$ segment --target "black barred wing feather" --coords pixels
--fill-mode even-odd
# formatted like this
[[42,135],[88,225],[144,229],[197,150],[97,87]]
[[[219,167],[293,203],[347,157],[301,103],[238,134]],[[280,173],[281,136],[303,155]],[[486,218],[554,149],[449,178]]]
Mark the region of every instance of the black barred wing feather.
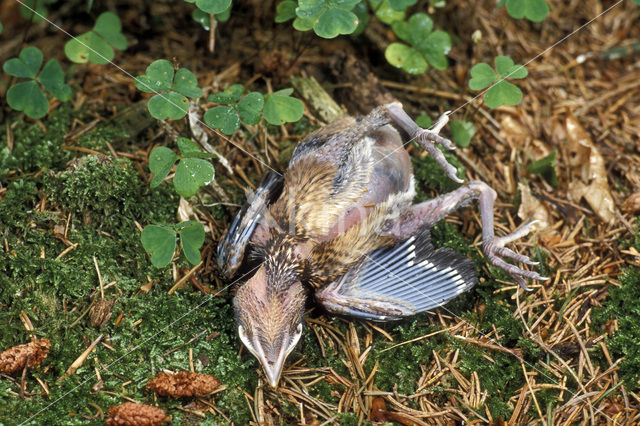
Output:
[[339,279],[316,292],[316,299],[330,312],[368,320],[383,321],[398,319],[441,306],[453,298],[471,288],[477,281],[476,272],[472,262],[448,248],[433,250],[428,231],[424,231],[397,246],[374,251]]
[[261,219],[264,212],[268,206],[278,198],[282,189],[283,176],[274,172],[270,172],[265,175],[260,184],[254,193],[250,195],[244,205],[238,213],[229,229],[220,241],[217,247],[217,258],[218,264],[222,273],[225,278],[232,278],[236,273],[242,264],[245,255],[246,249],[257,226]]

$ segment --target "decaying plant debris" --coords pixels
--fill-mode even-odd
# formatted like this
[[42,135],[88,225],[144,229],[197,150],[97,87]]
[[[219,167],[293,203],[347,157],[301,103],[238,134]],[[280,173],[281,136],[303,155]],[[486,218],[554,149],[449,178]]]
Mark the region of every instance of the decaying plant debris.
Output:
[[106,423],[109,426],[158,426],[164,423],[167,419],[166,413],[161,408],[130,402],[115,406],[109,407]]
[[51,342],[47,339],[38,339],[25,344],[14,346],[0,353],[0,372],[5,373],[12,373],[23,369],[24,367],[33,368],[41,364],[48,357]]
[[221,383],[218,379],[210,375],[197,373],[186,371],[180,371],[176,373],[164,372],[160,372],[147,382],[146,387],[161,396],[176,398],[185,397],[197,397],[209,395],[219,388]]

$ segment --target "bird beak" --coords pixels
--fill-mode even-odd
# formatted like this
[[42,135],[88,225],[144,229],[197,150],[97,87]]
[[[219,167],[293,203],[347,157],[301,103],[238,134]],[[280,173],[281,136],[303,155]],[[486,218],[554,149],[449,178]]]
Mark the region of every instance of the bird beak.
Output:
[[284,341],[282,345],[278,348],[263,348],[257,341],[254,347],[258,350],[256,355],[262,366],[268,382],[274,389],[277,387],[284,365],[285,360],[288,354],[287,347],[288,349],[288,341]]
[[283,369],[284,363],[284,358],[282,358],[281,362],[277,362],[270,365],[269,363],[265,364],[263,362],[263,368],[268,381],[271,386],[275,389],[278,385],[279,379]]

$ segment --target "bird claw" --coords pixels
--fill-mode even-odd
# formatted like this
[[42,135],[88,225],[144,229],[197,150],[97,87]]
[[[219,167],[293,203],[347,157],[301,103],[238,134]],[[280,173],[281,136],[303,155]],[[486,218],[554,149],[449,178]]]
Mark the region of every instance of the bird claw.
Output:
[[431,130],[427,129],[418,129],[412,136],[412,140],[416,140],[423,148],[427,150],[434,159],[443,169],[448,177],[459,183],[463,183],[463,180],[456,175],[457,169],[447,161],[442,152],[436,146],[436,144],[442,145],[446,149],[450,151],[455,150],[456,148],[452,141],[439,135],[440,130],[446,125],[449,119],[447,112],[438,119]]
[[506,262],[503,258],[509,258],[522,263],[530,265],[537,265],[538,262],[533,261],[527,256],[519,254],[504,246],[518,239],[529,233],[535,221],[528,223],[515,231],[505,236],[499,238],[493,237],[488,241],[483,243],[484,252],[489,260],[493,265],[501,268],[524,289],[528,291],[531,289],[526,285],[526,279],[531,279],[545,281],[549,277],[542,277],[539,273],[522,269],[515,265]]

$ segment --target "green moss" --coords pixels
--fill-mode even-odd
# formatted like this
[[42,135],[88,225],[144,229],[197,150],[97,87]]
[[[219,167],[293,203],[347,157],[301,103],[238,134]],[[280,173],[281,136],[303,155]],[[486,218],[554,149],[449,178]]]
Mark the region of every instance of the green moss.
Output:
[[144,191],[142,182],[130,161],[126,159],[111,160],[110,158],[90,155],[77,160],[66,170],[58,174],[53,174],[46,179],[45,185],[47,193],[51,195],[51,199],[64,209],[77,215],[84,216],[84,222],[95,220],[101,222],[114,220],[119,221],[120,215],[127,215],[140,203],[140,197]]
[[[461,185],[447,177],[440,165],[430,155],[423,157],[411,157],[414,170],[414,175],[416,179],[416,187],[417,195],[414,201],[416,204],[434,197],[428,192],[433,189],[439,194],[443,194],[452,191]],[[448,152],[443,152],[447,161],[458,169],[457,175],[461,178],[464,178],[464,168],[456,156]]]
[[[54,168],[63,166],[74,154],[70,151],[62,150],[62,141],[73,119],[75,113],[68,103],[64,103],[49,114],[43,122],[45,131],[35,123],[29,123],[17,118],[18,114],[8,118],[5,125],[0,126],[0,179],[4,180],[10,170],[19,174],[35,172],[42,168]],[[12,126],[13,142],[13,148],[9,150],[6,137],[6,125]],[[20,122],[13,127],[15,121]]]
[[619,372],[621,379],[624,380],[627,391],[634,392],[640,388],[640,321],[640,306],[637,302],[640,298],[640,268],[627,268],[620,278],[621,287],[610,287],[609,298],[603,302],[601,308],[595,308],[591,314],[592,326],[595,330],[601,330],[606,322],[616,318],[618,322],[618,328],[606,341],[612,359],[625,358],[621,361]]
[[123,127],[118,122],[111,121],[106,124],[99,125],[97,128],[78,137],[77,142],[79,146],[95,150],[104,151],[107,147],[107,143],[109,143],[113,146],[124,140],[128,140],[129,136]]
[[[251,419],[243,391],[252,394],[257,383],[256,362],[251,356],[238,357],[239,342],[236,336],[230,295],[212,298],[199,292],[179,291],[169,296],[166,291],[174,284],[170,269],[158,270],[152,266],[140,243],[136,223],[174,222],[178,199],[167,184],[151,191],[128,160],[116,160],[87,156],[66,171],[67,161],[47,160],[51,173],[17,179],[9,183],[0,203],[0,236],[10,249],[0,254],[0,349],[27,342],[30,338],[19,319],[20,311],[26,312],[34,325],[36,335],[50,339],[52,343],[50,355],[40,368],[27,372],[25,389],[32,395],[23,401],[10,392],[19,392],[17,383],[0,379],[0,425],[24,421],[44,408],[29,424],[87,424],[94,403],[106,411],[110,405],[123,403],[120,393],[141,402],[155,404],[154,397],[143,386],[160,369],[189,369],[189,349],[193,349],[195,370],[217,376],[229,388],[215,396],[217,406],[238,424],[245,424]],[[88,316],[80,317],[89,308],[99,286],[93,257],[97,259],[104,283],[116,282],[105,291],[105,298],[116,301],[112,308],[112,318],[100,329],[92,327]],[[98,345],[81,368],[63,382],[56,383],[71,364],[101,333],[107,346]],[[159,399],[158,404],[179,420],[184,416],[175,408],[181,401]],[[107,366],[102,372],[102,389],[117,395],[90,391],[96,381],[94,366]],[[55,258],[68,247],[59,236],[70,215],[66,238],[77,246],[60,259]],[[36,376],[49,385],[52,394],[43,397]],[[150,292],[144,294],[139,288],[151,279],[154,283]],[[43,198],[49,199],[44,212],[39,209]],[[224,422],[224,418],[209,416],[209,421]],[[115,320],[121,313],[123,318],[116,327]]]

